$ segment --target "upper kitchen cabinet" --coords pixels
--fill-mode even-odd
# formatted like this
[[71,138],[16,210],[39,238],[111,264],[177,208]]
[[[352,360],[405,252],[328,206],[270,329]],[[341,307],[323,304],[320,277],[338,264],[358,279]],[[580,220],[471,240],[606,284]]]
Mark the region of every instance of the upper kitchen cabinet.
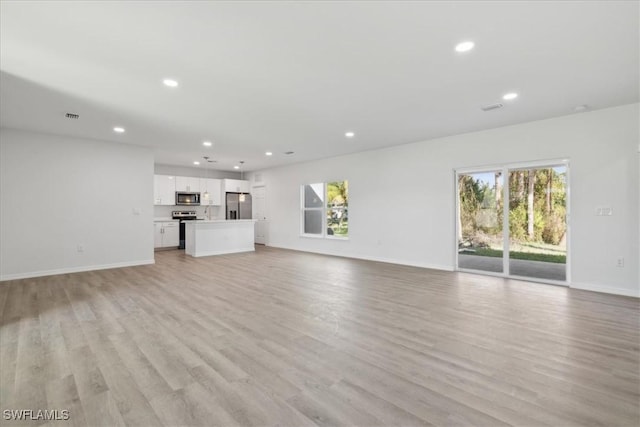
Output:
[[[222,203],[222,180],[218,179],[200,179],[201,201],[201,205],[205,205],[220,206]],[[205,196],[208,192],[208,201]]]
[[225,192],[245,193],[249,193],[249,181],[245,180],[225,179],[224,184]]
[[154,205],[175,205],[176,177],[167,175],[154,175]]
[[174,191],[190,192],[201,193],[200,184],[200,178],[194,177],[185,177],[178,176],[176,179],[176,190]]

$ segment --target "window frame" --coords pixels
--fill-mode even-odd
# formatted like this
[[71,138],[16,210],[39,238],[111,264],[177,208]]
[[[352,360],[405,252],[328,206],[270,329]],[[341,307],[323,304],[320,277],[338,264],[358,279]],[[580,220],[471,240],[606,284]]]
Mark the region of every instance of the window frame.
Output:
[[[327,233],[328,225],[327,223],[328,211],[337,209],[348,213],[348,199],[346,205],[341,207],[328,207],[328,182],[348,182],[348,180],[346,179],[322,182],[308,183],[300,185],[300,230],[299,228],[300,237],[309,238],[322,239],[339,240],[344,241],[349,240],[349,236],[331,235]],[[305,187],[315,185],[320,183],[322,186],[323,197],[322,206],[318,207],[305,207]],[[316,234],[312,233],[305,233],[305,211],[320,211],[322,220],[321,233]]]

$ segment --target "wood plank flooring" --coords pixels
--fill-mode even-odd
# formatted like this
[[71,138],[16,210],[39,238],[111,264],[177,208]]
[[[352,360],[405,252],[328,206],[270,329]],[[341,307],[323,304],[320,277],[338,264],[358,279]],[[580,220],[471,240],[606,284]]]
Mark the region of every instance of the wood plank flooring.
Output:
[[431,426],[640,426],[640,311],[638,299],[572,290],[560,287],[259,247],[255,253],[193,259],[178,251],[156,252],[156,265],[53,276],[0,283],[0,409],[69,409],[70,421],[8,421],[0,418],[1,425],[156,426]]

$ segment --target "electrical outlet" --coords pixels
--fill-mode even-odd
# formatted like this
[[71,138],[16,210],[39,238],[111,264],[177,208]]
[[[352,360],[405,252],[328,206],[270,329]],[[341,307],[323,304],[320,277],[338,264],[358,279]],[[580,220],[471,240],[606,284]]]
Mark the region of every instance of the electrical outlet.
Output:
[[621,257],[617,259],[617,263],[616,265],[621,268],[624,267],[624,259],[625,258]]
[[77,247],[77,252],[84,252],[84,246],[80,244],[78,244]]
[[137,215],[136,216],[141,214],[141,209],[139,208],[133,208],[132,211],[133,215]]
[[613,209],[609,206],[601,206],[595,208],[595,215],[598,216],[612,216],[613,214]]

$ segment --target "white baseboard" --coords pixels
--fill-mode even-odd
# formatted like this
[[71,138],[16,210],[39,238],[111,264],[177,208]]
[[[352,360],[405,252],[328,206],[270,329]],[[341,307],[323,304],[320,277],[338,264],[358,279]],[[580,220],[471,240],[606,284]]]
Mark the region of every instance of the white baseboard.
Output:
[[267,245],[265,245],[270,247],[291,250],[301,252],[305,252],[338,257],[357,259],[376,262],[380,262],[400,265],[424,268],[448,271],[454,271],[453,267],[449,266],[434,264],[413,262],[404,260],[383,257],[365,256],[346,254],[337,254],[328,252],[305,250],[294,247]]
[[145,260],[108,264],[84,266],[40,271],[1,275],[0,276],[0,281],[14,280],[39,277],[63,274],[109,269],[145,265],[154,264],[156,260],[152,259],[150,260]]
[[452,266],[448,266],[435,264],[414,262],[409,261],[390,258],[382,257],[360,256],[347,256],[350,258],[386,263],[402,265],[422,268],[439,270],[448,271],[454,271],[454,268]]
[[571,283],[570,288],[590,291],[604,293],[633,297],[640,298],[640,290],[633,290],[622,288],[607,287],[599,285],[579,283]]
[[[447,265],[439,265],[435,264],[411,262],[404,260],[382,257],[363,256],[338,254],[320,251],[314,251],[304,250],[294,247],[267,245],[271,247],[297,251],[302,252],[316,253],[324,255],[334,256],[372,261],[389,263],[417,267],[448,271],[455,271],[454,267]],[[590,284],[573,283],[569,285],[570,288],[610,294],[634,297],[640,297],[640,290],[633,290],[622,288],[616,288]],[[538,283],[547,284],[533,279],[531,281]],[[522,278],[517,279],[522,281]]]

